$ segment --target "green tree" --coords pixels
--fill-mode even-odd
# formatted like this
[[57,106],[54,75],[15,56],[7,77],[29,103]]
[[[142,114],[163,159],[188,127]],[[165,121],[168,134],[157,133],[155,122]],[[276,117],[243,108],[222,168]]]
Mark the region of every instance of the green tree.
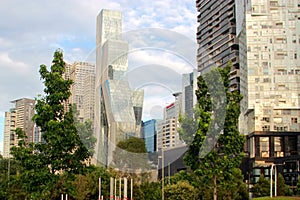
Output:
[[240,112],[240,108],[239,104],[242,98],[238,91],[230,92],[229,89],[229,72],[232,64],[230,64],[223,69],[219,68],[214,69],[198,78],[198,87],[196,94],[198,101],[198,106],[199,118],[197,119],[198,125],[198,129],[193,141],[191,143],[184,159],[187,165],[205,182],[212,180],[214,189],[213,194],[214,199],[217,199],[217,183],[223,180],[233,179],[233,171],[240,166],[243,155],[243,150],[245,139],[238,131],[238,119]]
[[277,182],[277,195],[280,196],[288,196],[292,195],[292,191],[289,188],[285,183],[284,176],[283,178],[282,174],[279,173],[278,175]]
[[0,198],[1,200],[12,199],[24,199],[25,197],[25,193],[19,183],[19,175],[22,170],[22,169],[19,164],[15,159],[11,158],[6,158],[4,159],[1,155],[0,158]]
[[55,53],[50,72],[45,65],[41,65],[39,70],[41,77],[44,81],[45,88],[44,90],[45,96],[38,98],[35,108],[36,113],[32,119],[41,130],[42,134],[42,142],[35,144],[26,142],[25,134],[21,131],[17,133],[20,139],[19,146],[12,148],[11,152],[17,161],[20,161],[21,165],[24,169],[24,173],[21,174],[21,180],[24,180],[22,184],[23,188],[30,193],[30,198],[35,199],[54,199],[58,197],[61,192],[68,193],[72,193],[71,182],[75,179],[74,174],[79,174],[84,172],[85,168],[84,162],[90,155],[87,149],[82,142],[74,122],[74,113],[70,104],[69,109],[65,111],[65,105],[71,94],[70,89],[73,80],[66,80],[62,77],[65,70],[65,63],[63,60],[63,54],[59,49]]
[[134,137],[131,137],[127,139],[118,143],[117,146],[116,150],[114,152],[114,157],[113,159],[114,167],[131,173],[131,172],[135,173],[135,170],[142,169],[148,169],[149,167],[147,153],[147,151],[145,143],[143,139]]
[[144,199],[146,200],[150,199],[157,200],[161,200],[162,196],[161,186],[161,182],[143,182],[140,187],[144,195]]
[[195,190],[194,188],[189,182],[185,181],[180,181],[175,184],[170,184],[166,185],[165,190],[165,199],[170,200],[175,200],[190,199],[194,199],[195,195]]
[[259,179],[255,185],[253,187],[253,194],[255,197],[259,197],[268,196],[270,195],[270,181],[266,179],[265,178],[263,174],[261,174]]
[[74,114],[75,120],[75,125],[78,133],[83,144],[88,150],[90,157],[92,157],[94,153],[94,147],[96,142],[96,138],[94,136],[93,125],[91,120],[89,119],[83,122],[80,122],[79,119],[79,112],[78,112],[76,104],[72,104],[72,109]]

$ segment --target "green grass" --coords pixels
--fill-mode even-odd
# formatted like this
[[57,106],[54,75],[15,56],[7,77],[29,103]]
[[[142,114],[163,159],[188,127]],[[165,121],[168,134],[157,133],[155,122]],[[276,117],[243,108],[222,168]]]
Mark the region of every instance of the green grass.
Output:
[[260,197],[258,198],[253,198],[253,200],[274,200],[272,199],[281,200],[300,200],[300,197],[272,197],[274,198],[266,197]]

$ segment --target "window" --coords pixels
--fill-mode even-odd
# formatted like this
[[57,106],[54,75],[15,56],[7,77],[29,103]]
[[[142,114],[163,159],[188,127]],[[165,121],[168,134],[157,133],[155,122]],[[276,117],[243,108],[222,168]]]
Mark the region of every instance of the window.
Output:
[[261,157],[269,157],[269,137],[261,137],[259,138],[260,148],[260,153]]
[[265,131],[270,131],[270,126],[268,125],[264,125],[263,127],[262,125],[262,130]]
[[274,137],[274,157],[282,157],[284,156],[283,149],[283,138],[281,137]]
[[251,158],[255,157],[255,140],[254,139],[256,138],[252,137],[250,139],[250,143],[249,147],[251,147],[249,149],[250,153],[249,151],[250,155],[250,159]]
[[270,118],[268,117],[263,117],[263,119],[262,120],[266,122],[270,122]]
[[288,148],[291,155],[297,155],[297,137],[295,136],[289,136],[288,139]]
[[297,121],[297,117],[292,117],[291,119],[291,123],[299,123]]

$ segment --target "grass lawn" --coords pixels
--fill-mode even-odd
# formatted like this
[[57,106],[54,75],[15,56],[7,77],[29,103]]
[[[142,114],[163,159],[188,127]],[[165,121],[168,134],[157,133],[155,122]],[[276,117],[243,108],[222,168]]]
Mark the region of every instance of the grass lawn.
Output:
[[300,197],[275,197],[277,198],[273,197],[274,198],[266,197],[260,197],[258,198],[253,198],[253,200],[274,200],[272,199],[281,200],[300,200]]

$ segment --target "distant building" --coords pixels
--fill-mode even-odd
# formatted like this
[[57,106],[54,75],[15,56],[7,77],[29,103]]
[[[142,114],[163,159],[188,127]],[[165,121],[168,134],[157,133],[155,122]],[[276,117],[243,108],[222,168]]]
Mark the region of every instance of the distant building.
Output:
[[[94,95],[95,91],[95,65],[87,62],[74,62],[69,68],[68,72],[69,74],[67,77],[73,80],[75,82],[71,85],[70,92],[71,90],[71,95],[69,99],[69,103],[74,104],[76,104],[77,110],[79,114],[78,118],[81,122],[85,121],[89,119],[93,120],[94,116],[91,114],[94,113],[94,103],[95,99]],[[90,117],[92,118],[87,118]]]
[[84,112],[83,115],[84,121],[89,120],[91,120],[94,125],[95,115],[95,74],[87,74],[84,79],[83,87],[84,89],[83,104],[83,108]]
[[164,149],[177,147],[183,145],[183,143],[179,136],[178,129],[180,125],[178,120],[180,115],[182,111],[182,97],[181,93],[176,93],[174,94],[175,98],[175,102],[165,107],[164,112],[164,119],[160,121],[158,121],[157,128],[157,150],[164,148]]
[[195,106],[197,103],[197,98],[195,93],[197,88],[197,79],[200,74],[196,69],[192,72],[187,74],[183,74],[182,77],[182,113],[191,118],[193,117],[193,110]]
[[34,140],[34,123],[32,119],[32,118],[34,114],[35,100],[26,98],[21,98],[23,99],[18,99],[11,102],[15,104],[15,106],[10,111],[6,112],[5,111],[4,132],[4,146],[3,157],[6,158],[10,156],[10,148],[13,146],[17,146],[18,144],[18,140],[15,131],[17,128],[21,128],[26,134],[28,142],[33,142]]
[[164,153],[163,158],[164,156],[163,166],[165,167],[162,167],[162,160],[161,151],[159,152],[158,161],[158,179],[161,179],[164,173],[165,180],[165,183],[169,182],[167,177],[173,176],[175,174],[183,170],[186,170],[187,168],[185,165],[183,160],[186,152],[188,150],[188,146],[184,145],[173,148],[167,149],[162,153]]
[[152,153],[156,151],[156,144],[157,130],[156,125],[157,127],[156,120],[154,119],[149,120],[144,122],[142,122],[141,133],[141,137],[144,139],[147,150],[148,153]]

